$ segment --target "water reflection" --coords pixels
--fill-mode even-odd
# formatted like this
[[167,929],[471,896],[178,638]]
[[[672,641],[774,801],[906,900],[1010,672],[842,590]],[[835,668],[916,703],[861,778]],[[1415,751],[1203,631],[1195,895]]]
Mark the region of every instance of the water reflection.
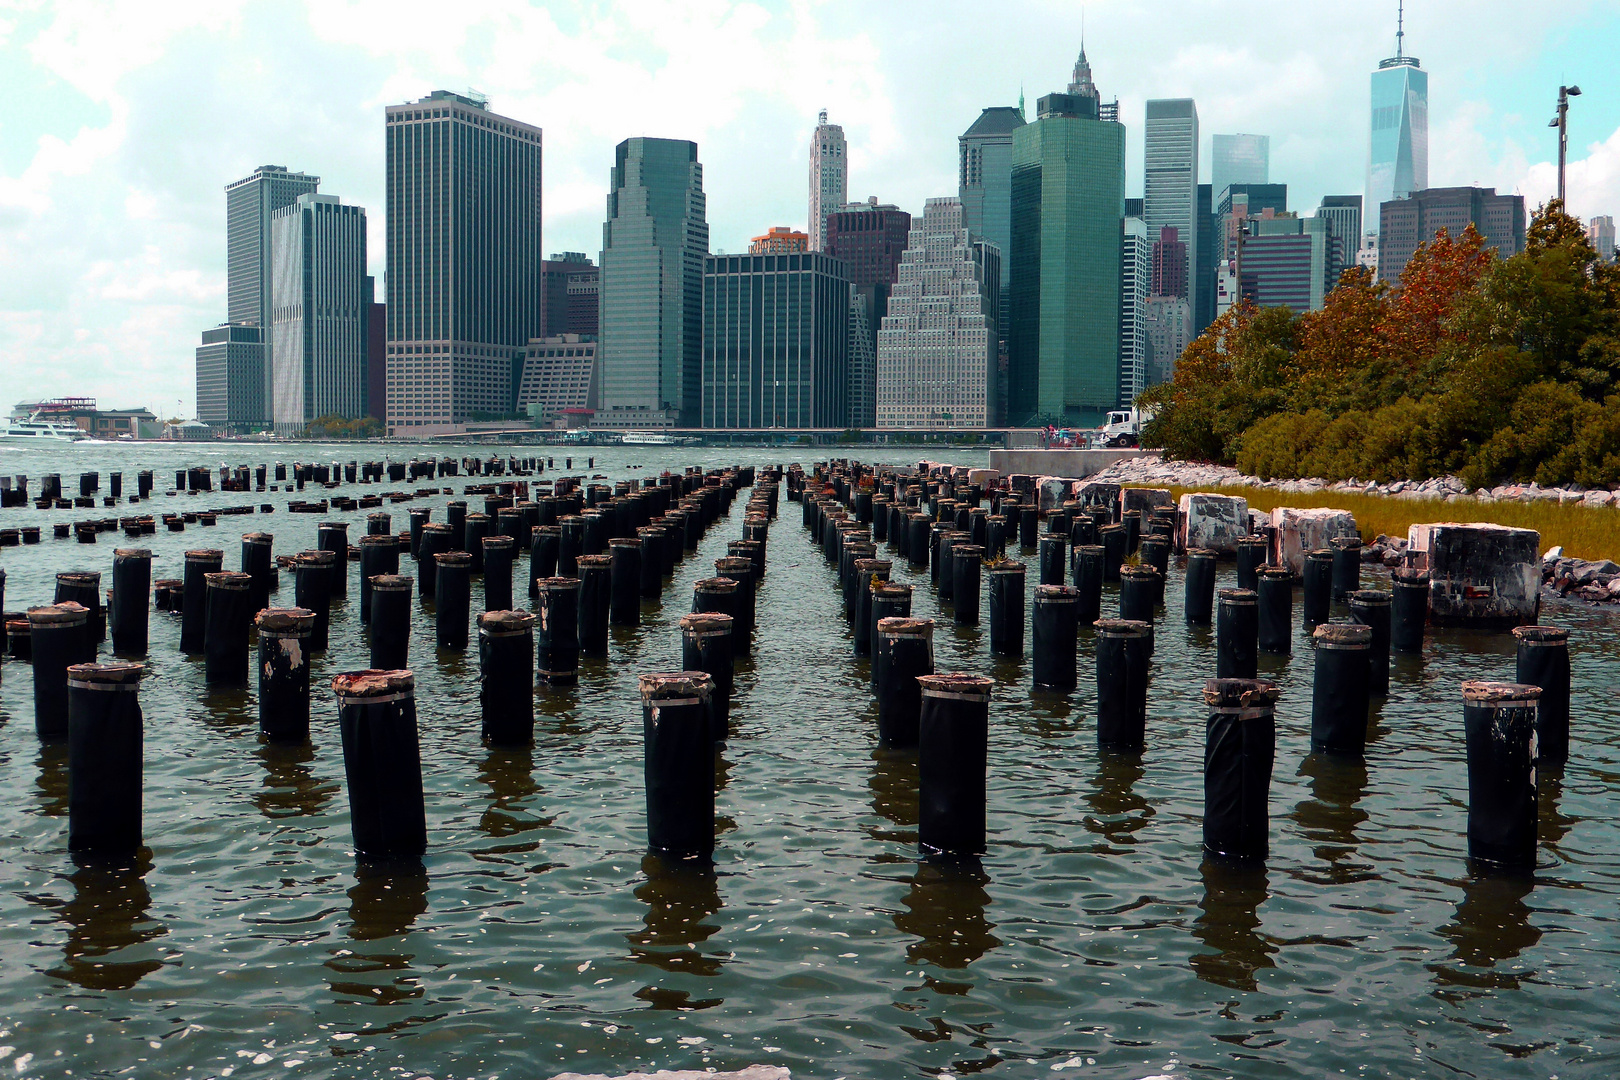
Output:
[[897,911],[893,919],[898,930],[918,938],[906,951],[911,963],[927,963],[949,969],[963,969],[1002,944],[986,914],[991,900],[986,887],[990,880],[978,860],[969,859],[948,862],[920,861],[904,901],[907,911]]
[[[714,917],[723,906],[713,865],[699,860],[668,860],[649,854],[642,859],[642,871],[646,879],[634,891],[635,897],[647,906],[642,929],[626,935],[632,959],[673,976],[718,977],[729,955],[704,951],[699,947],[722,928]],[[658,1009],[702,1009],[722,1004],[722,998],[696,998],[686,989],[649,984],[634,995]]]
[[1477,872],[1461,882],[1463,893],[1452,920],[1438,929],[1438,934],[1453,945],[1451,963],[1430,965],[1440,986],[1479,989],[1518,989],[1522,979],[1534,977],[1534,970],[1499,970],[1499,966],[1516,958],[1539,942],[1542,932],[1530,922],[1531,909],[1524,901],[1536,884],[1531,876]]
[[[353,941],[383,943],[407,933],[428,907],[428,876],[419,862],[397,865],[362,865],[356,868],[356,884],[349,890],[350,908],[349,936]],[[382,1005],[398,1004],[421,997],[425,990],[410,968],[415,954],[375,947],[339,950],[324,963],[332,973],[327,979],[333,993],[348,999]]]
[[315,749],[310,743],[294,744],[276,743],[262,738],[255,753],[266,770],[263,784],[253,797],[254,804],[265,817],[272,819],[319,816],[337,793],[338,783],[319,781],[309,766],[315,760]]
[[1136,843],[1135,834],[1149,824],[1155,815],[1155,810],[1144,797],[1135,792],[1134,785],[1146,774],[1140,755],[1103,752],[1098,755],[1097,766],[1091,785],[1084,798],[1091,812],[1083,818],[1086,828],[1116,848]]
[[217,730],[234,730],[257,722],[257,712],[254,701],[246,687],[208,687],[203,691],[202,702],[205,712],[203,720],[211,728]]
[[1297,803],[1292,815],[1307,839],[1313,842],[1316,857],[1328,865],[1323,876],[1328,883],[1345,883],[1371,879],[1375,875],[1369,863],[1351,858],[1358,850],[1357,828],[1369,819],[1369,813],[1358,805],[1367,793],[1369,774],[1364,760],[1312,752],[1301,761],[1297,774],[1308,779],[1312,797]]
[[166,928],[147,914],[152,898],[144,878],[152,867],[150,852],[143,848],[132,863],[102,863],[80,859],[68,880],[75,891],[72,899],[50,905],[68,928],[62,963],[47,974],[92,991],[127,990],[164,965],[151,949],[141,947],[166,933]]
[[1273,957],[1278,948],[1257,932],[1261,922],[1257,909],[1268,897],[1269,878],[1263,865],[1229,863],[1207,858],[1200,868],[1204,883],[1204,895],[1199,904],[1200,914],[1194,922],[1192,935],[1212,951],[1192,955],[1189,962],[1198,979],[1235,990],[1252,991],[1257,989],[1257,972],[1275,966]]
[[[869,824],[866,831],[872,839],[904,847],[909,852],[914,851],[918,842],[919,802],[918,760],[915,751],[881,747],[872,751],[873,767],[868,778],[872,809],[877,815],[895,826],[893,830]],[[910,855],[896,855],[891,858],[910,862]]]
[[[551,824],[551,818],[535,818],[520,804],[541,790],[534,778],[531,748],[497,748],[491,747],[479,766],[478,779],[490,789],[491,801],[480,817],[479,829],[491,838],[510,840]],[[485,854],[535,850],[538,840],[508,844],[484,850]]]
[[1538,842],[1550,846],[1555,846],[1561,842],[1577,822],[1576,818],[1563,814],[1560,809],[1563,792],[1563,771],[1561,766],[1540,766],[1538,770]]
[[68,745],[64,739],[39,743],[38,772],[36,783],[40,806],[39,812],[42,816],[53,817],[65,816],[68,811]]

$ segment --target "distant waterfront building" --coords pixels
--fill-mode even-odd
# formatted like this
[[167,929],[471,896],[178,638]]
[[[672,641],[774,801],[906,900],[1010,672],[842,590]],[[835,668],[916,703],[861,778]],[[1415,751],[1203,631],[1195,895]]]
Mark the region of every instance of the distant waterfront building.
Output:
[[342,204],[335,195],[307,194],[272,215],[271,239],[272,269],[270,357],[272,420],[278,435],[301,435],[311,421],[327,415],[353,419],[366,415],[367,365],[370,308],[373,301],[366,272],[367,226],[364,208]]
[[822,110],[812,137],[809,159],[809,246],[812,251],[825,251],[826,229],[826,216],[847,203],[848,181],[847,149],[842,126],[828,123],[826,110]]
[[[848,427],[857,429],[870,428],[875,424],[877,336],[909,237],[912,215],[891,204],[879,204],[874,195],[865,203],[851,203],[827,216],[826,253],[843,263],[851,285],[851,330]],[[865,340],[854,340],[863,334]]]
[[[1180,268],[1171,268],[1165,279],[1179,282],[1179,290],[1174,295],[1186,296],[1196,262],[1197,234],[1195,216],[1197,204],[1199,128],[1196,106],[1192,99],[1149,100],[1146,104],[1144,219],[1149,236],[1156,240],[1165,226],[1178,230],[1181,246],[1173,252],[1181,261]],[[1156,281],[1161,274],[1155,269]]]
[[886,316],[878,333],[876,426],[887,429],[958,429],[987,427],[995,413],[996,312],[999,308],[1000,253],[993,244],[973,236],[966,226],[963,205],[955,198],[927,199],[922,217],[914,221]]
[[786,226],[774,226],[765,233],[752,238],[748,254],[785,254],[808,251],[809,235]]
[[386,107],[388,433],[414,435],[460,431],[469,419],[510,414],[515,409],[515,371],[527,342],[541,333],[544,321],[541,229],[542,129],[490,111],[483,98],[439,90],[418,101]]
[[243,323],[225,323],[203,332],[195,355],[197,418],[214,429],[243,433],[262,427],[268,420],[266,397],[267,378],[263,326]]
[[[281,165],[262,165],[246,177],[226,185],[227,322],[262,327],[261,343],[265,354],[258,368],[263,384],[255,394],[233,391],[238,398],[253,398],[263,403],[263,415],[249,425],[268,423],[271,399],[269,351],[271,346],[271,217],[275,212],[295,202],[300,196],[317,191],[320,177],[292,171]],[[233,370],[246,371],[252,366],[239,362]]]
[[1471,223],[1483,235],[1486,245],[1505,259],[1525,249],[1525,212],[1523,195],[1497,195],[1494,188],[1456,187],[1414,191],[1410,197],[1384,202],[1381,206],[1378,255],[1378,278],[1395,283],[1419,244],[1431,241],[1441,227],[1447,229],[1450,236],[1457,239]]
[[631,137],[617,146],[602,238],[600,365],[602,405],[594,426],[622,428],[699,426],[701,414],[704,274],[709,241],[702,168],[694,141]]
[[[964,222],[970,233],[996,245],[1001,254],[1000,310],[997,314],[998,346],[997,373],[999,402],[1004,406],[1008,363],[1010,312],[1011,185],[1013,133],[1026,124],[1021,107],[1002,106],[985,108],[978,119],[959,138],[959,197],[963,205]],[[1004,415],[993,421],[998,425],[1006,423]]]
[[1616,247],[1616,230],[1615,221],[1612,216],[1594,216],[1589,223],[1587,237],[1601,260],[1610,262],[1614,258]]
[[1118,400],[1120,243],[1124,204],[1124,127],[1117,122],[1097,119],[1095,88],[1086,95],[1051,94],[1039,99],[1036,121],[1015,131],[1012,186],[1010,345],[1008,422],[1015,427],[1047,422],[1094,425]]
[[517,400],[518,408],[527,411],[532,419],[555,427],[570,416],[583,417],[597,410],[597,343],[583,335],[565,334],[533,339],[525,347]]
[[[1154,254],[1158,245],[1149,243],[1147,227],[1140,218],[1125,217],[1122,229],[1119,325],[1118,406],[1131,405],[1147,385],[1150,350],[1146,324],[1146,308],[1150,292],[1150,276],[1155,275]],[[1166,231],[1173,232],[1173,227],[1166,226]]]
[[1215,134],[1212,138],[1212,196],[1217,202],[1231,184],[1269,184],[1269,135],[1240,134]]
[[599,289],[599,270],[584,252],[563,252],[552,256],[542,264],[544,303],[543,337],[571,334],[596,335],[599,321],[596,306]]
[[1147,300],[1144,320],[1149,344],[1149,358],[1146,383],[1149,387],[1172,381],[1177,363],[1194,337],[1191,305],[1185,298],[1169,296],[1152,296]]
[[1370,143],[1365,205],[1370,209],[1428,188],[1428,132],[1427,113],[1428,91],[1427,72],[1422,70],[1417,58],[1404,55],[1404,23],[1398,23],[1396,56],[1382,60],[1370,77]]
[[848,417],[849,283],[842,263],[823,252],[777,254],[719,255],[705,257],[702,283],[701,426],[714,429],[843,428]]
[[1186,244],[1180,240],[1178,228],[1167,225],[1160,228],[1151,245],[1151,260],[1152,269],[1150,295],[1188,297]]

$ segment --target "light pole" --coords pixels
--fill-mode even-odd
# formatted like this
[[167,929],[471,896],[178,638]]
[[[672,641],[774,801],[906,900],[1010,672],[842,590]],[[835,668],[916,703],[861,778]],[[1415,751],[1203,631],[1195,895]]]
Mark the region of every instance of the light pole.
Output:
[[1564,86],[1560,85],[1557,104],[1557,115],[1548,125],[1558,129],[1558,199],[1564,212],[1568,213],[1565,181],[1567,145],[1567,115],[1570,97],[1580,96],[1582,92],[1578,86]]

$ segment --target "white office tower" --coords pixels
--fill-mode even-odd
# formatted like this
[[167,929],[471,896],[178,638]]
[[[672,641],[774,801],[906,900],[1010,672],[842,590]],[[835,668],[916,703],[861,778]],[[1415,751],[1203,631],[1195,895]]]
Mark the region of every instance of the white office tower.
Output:
[[848,167],[845,138],[841,125],[828,124],[826,111],[822,109],[812,140],[809,163],[809,246],[811,251],[825,251],[828,214],[843,209],[847,201]]
[[964,224],[962,203],[956,198],[927,199],[922,216],[914,221],[878,337],[876,426],[891,429],[969,429],[986,427],[994,413],[995,314],[998,309],[1001,251],[993,244],[972,237]]
[[271,214],[270,241],[271,258],[270,363],[272,387],[271,412],[277,434],[301,435],[311,421],[330,415],[350,419],[366,416],[368,317],[373,298],[366,273],[367,223],[364,208],[342,204],[336,196],[302,193],[294,203]]
[[1152,260],[1147,228],[1141,218],[1128,217],[1123,220],[1121,252],[1121,284],[1118,370],[1119,374],[1118,405],[1129,408],[1147,385],[1147,370],[1150,357],[1146,320],[1146,307],[1150,292]]

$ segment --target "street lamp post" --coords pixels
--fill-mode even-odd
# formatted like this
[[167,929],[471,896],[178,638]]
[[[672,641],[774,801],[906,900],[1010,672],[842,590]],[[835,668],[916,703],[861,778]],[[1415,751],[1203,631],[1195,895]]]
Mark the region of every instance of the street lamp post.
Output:
[[1566,198],[1567,116],[1570,97],[1580,96],[1582,92],[1578,86],[1564,86],[1560,85],[1557,104],[1557,115],[1548,125],[1558,130],[1558,199],[1564,212],[1568,213]]

